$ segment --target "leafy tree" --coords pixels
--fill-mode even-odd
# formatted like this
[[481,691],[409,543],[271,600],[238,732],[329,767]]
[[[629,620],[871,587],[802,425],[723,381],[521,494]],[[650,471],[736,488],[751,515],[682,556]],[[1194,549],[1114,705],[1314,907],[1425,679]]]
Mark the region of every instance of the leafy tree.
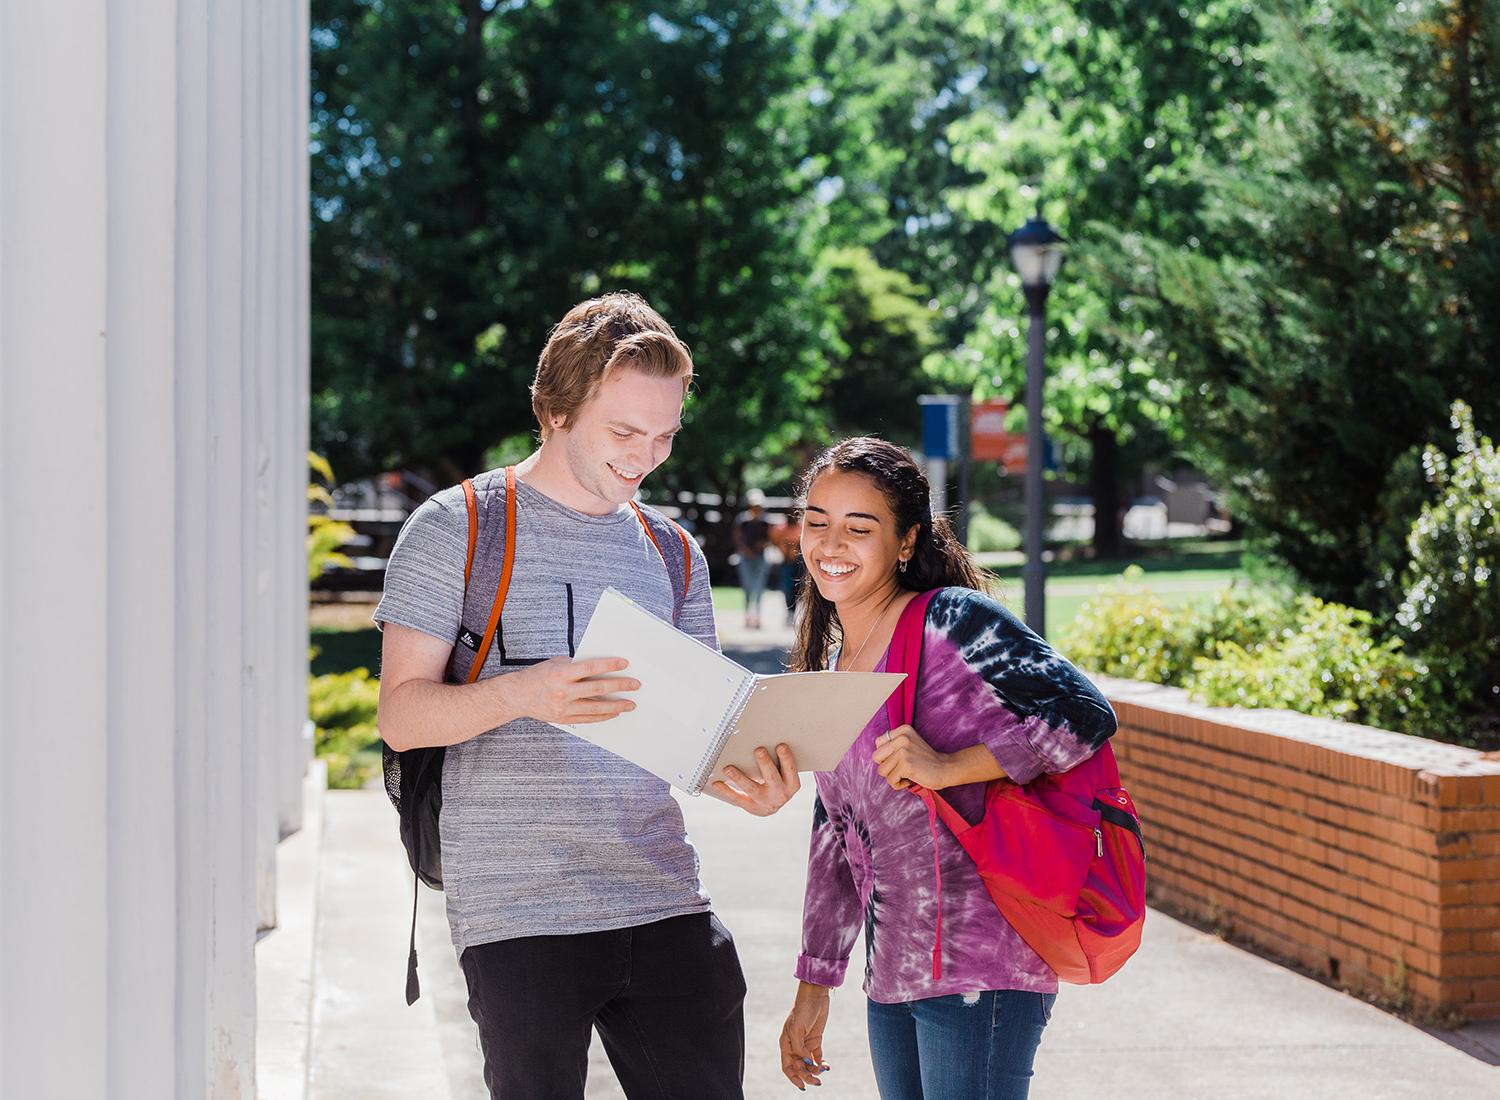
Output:
[[[1152,331],[1119,292],[1114,238],[1123,229],[1200,247],[1203,232],[1202,187],[1192,165],[1224,144],[1227,117],[1263,96],[1247,53],[1259,34],[1246,6],[1215,0],[1187,7],[1164,0],[1035,0],[1007,5],[1026,79],[1017,106],[993,105],[952,122],[948,133],[958,161],[976,180],[956,193],[955,203],[969,217],[1004,231],[1039,209],[1071,239],[1072,258],[1049,300],[1048,369],[1044,416],[1050,434],[1062,441],[1068,464],[1087,480],[1095,509],[1095,554],[1106,557],[1121,554],[1125,487],[1147,463],[1169,458],[1180,435],[1177,388],[1161,369]],[[985,306],[962,343],[939,369],[960,384],[1019,400],[1024,395],[1026,318],[1017,278],[1006,263],[997,264],[985,283]]]
[[959,160],[949,139],[951,125],[987,107],[1010,108],[1025,81],[1014,46],[1015,30],[1004,5],[990,0],[865,0],[859,3],[803,3],[812,58],[806,96],[812,168],[819,174],[817,239],[824,250],[820,287],[828,304],[830,379],[822,407],[830,427],[841,433],[872,431],[906,444],[920,441],[918,396],[952,387],[967,393],[973,378],[931,368],[968,333],[983,308],[991,270],[1004,259],[1004,229],[966,212],[954,199],[979,177]]
[[798,113],[787,102],[801,81],[796,31],[769,0],[703,0],[642,6],[608,0],[497,3],[492,0],[314,0],[313,73],[314,427],[315,444],[350,477],[401,465],[433,470],[452,480],[479,467],[487,448],[532,426],[526,386],[549,327],[578,299],[607,289],[636,289],[658,307],[694,349],[701,375],[677,462],[663,472],[682,481],[710,474],[722,489],[736,491],[743,464],[764,448],[776,448],[808,421],[818,389],[819,308],[799,290],[813,264],[799,228],[807,214]]
[[867,249],[837,247],[826,252],[820,262],[818,291],[830,310],[833,329],[823,405],[828,411],[830,429],[836,436],[870,431],[900,442],[915,444],[919,433],[915,415],[918,397],[931,387],[920,366],[937,343],[935,309],[929,304],[926,292],[900,272],[881,267]]
[[949,136],[949,126],[986,108],[1013,108],[1027,80],[1016,45],[1017,30],[1008,5],[992,0],[864,0],[858,3],[809,3],[806,17],[812,60],[808,86],[810,145],[820,177],[824,219],[819,238],[833,248],[866,248],[877,263],[926,288],[939,304],[937,336],[948,347],[960,341],[985,303],[984,294],[990,271],[1004,259],[1004,228],[971,216],[953,199],[959,189],[976,181],[976,172],[957,157]]
[[1474,0],[1399,4],[1351,0],[1339,5],[1278,3],[1266,15],[1265,70],[1276,102],[1237,121],[1237,152],[1202,166],[1211,249],[1184,250],[1176,240],[1125,238],[1121,265],[1136,292],[1125,299],[1147,317],[1163,367],[1177,383],[1193,452],[1233,494],[1235,506],[1321,597],[1389,611],[1399,593],[1380,589],[1402,566],[1382,559],[1393,543],[1381,532],[1408,527],[1413,516],[1387,513],[1420,501],[1401,480],[1401,456],[1433,436],[1454,397],[1469,401],[1481,426],[1500,419],[1500,362],[1496,355],[1500,285],[1500,9]]

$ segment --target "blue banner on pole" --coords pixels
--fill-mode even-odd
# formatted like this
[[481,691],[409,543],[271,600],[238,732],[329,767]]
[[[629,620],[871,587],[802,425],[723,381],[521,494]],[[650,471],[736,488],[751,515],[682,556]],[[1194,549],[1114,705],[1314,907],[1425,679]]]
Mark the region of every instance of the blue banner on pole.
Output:
[[959,415],[962,399],[951,395],[923,395],[918,398],[922,416],[922,452],[927,459],[954,460],[960,457]]

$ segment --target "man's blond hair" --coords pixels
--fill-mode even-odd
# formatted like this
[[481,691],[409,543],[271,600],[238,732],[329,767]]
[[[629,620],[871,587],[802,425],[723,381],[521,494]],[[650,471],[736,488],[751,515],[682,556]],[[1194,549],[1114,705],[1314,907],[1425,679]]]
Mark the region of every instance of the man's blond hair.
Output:
[[679,339],[669,324],[638,295],[627,292],[615,292],[576,304],[553,329],[540,356],[531,391],[533,409],[544,441],[551,432],[553,418],[562,418],[562,427],[569,427],[576,412],[594,396],[607,373],[617,367],[627,367],[652,377],[682,378],[685,393],[693,378],[693,361],[688,347]]

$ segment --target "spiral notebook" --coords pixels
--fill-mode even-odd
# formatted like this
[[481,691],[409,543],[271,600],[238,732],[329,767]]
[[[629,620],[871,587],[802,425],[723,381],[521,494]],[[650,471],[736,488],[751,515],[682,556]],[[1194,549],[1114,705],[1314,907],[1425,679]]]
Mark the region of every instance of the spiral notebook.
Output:
[[814,672],[759,675],[667,623],[611,588],[602,594],[574,658],[623,657],[630,663],[624,674],[640,681],[641,689],[626,695],[637,708],[601,723],[559,726],[567,731],[631,761],[694,796],[732,764],[757,777],[754,748],[785,742],[792,748],[800,771],[832,771],[862,730],[904,678],[904,674]]

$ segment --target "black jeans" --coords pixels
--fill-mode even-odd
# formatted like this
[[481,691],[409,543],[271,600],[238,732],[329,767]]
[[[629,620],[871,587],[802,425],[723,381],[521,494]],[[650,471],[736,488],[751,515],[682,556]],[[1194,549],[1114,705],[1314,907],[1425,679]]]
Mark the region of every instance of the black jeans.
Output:
[[743,1001],[746,987],[732,937],[715,915],[703,912],[624,929],[572,935],[537,936],[467,947],[459,958],[469,988],[469,1010],[477,1025],[485,1061],[485,1080],[493,1100],[583,1100],[591,1029],[596,1026],[625,1094],[633,1100],[741,1100],[744,1059]]

